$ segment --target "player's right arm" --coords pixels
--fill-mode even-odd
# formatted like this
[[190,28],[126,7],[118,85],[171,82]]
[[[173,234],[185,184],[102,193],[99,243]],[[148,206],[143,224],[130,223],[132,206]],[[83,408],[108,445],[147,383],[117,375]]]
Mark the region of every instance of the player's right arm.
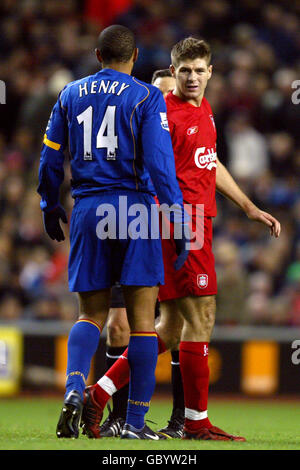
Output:
[[41,197],[40,206],[43,212],[43,217],[45,230],[51,239],[61,241],[65,239],[64,234],[60,225],[60,220],[67,224],[67,217],[65,211],[59,204],[59,190],[64,178],[64,151],[68,138],[68,131],[66,111],[61,100],[61,92],[55,105],[54,106],[45,132],[41,154],[39,172],[39,185],[37,190]]
[[62,91],[59,95],[58,99],[52,110],[48,123],[44,137],[40,160],[39,175],[39,185],[37,190],[42,199],[40,205],[42,210],[46,212],[52,211],[59,203],[59,190],[64,178],[64,152],[68,139],[68,129],[66,111],[62,103]]

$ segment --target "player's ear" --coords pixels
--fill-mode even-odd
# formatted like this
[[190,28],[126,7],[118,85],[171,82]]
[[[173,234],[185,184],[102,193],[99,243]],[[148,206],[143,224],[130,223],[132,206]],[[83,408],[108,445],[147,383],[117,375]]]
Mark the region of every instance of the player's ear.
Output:
[[98,61],[102,64],[103,62],[103,60],[101,56],[100,52],[98,48],[96,48],[95,51],[96,56]]
[[173,64],[172,63],[169,67],[169,71],[170,70],[173,77],[175,77],[175,68]]
[[133,63],[135,63],[137,61],[139,53],[139,49],[137,48],[136,47],[133,53]]
[[211,65],[209,65],[208,70],[208,79],[210,79],[212,74],[213,68],[213,66]]

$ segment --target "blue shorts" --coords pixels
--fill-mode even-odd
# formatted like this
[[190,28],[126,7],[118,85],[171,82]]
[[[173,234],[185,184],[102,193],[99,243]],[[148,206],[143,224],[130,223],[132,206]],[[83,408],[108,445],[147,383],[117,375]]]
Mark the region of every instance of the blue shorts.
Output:
[[[109,191],[86,197],[76,198],[71,218],[70,229],[70,250],[68,271],[69,277],[69,289],[73,292],[92,291],[110,287],[118,281],[121,285],[138,286],[156,286],[164,283],[164,272],[161,241],[158,228],[153,228],[151,238],[151,205],[155,205],[154,198],[149,194],[123,190],[121,191]],[[135,210],[139,207],[143,207],[142,216]],[[144,235],[137,237],[139,231]],[[120,204],[120,195],[123,199]],[[129,216],[127,210],[130,206]],[[124,205],[125,198],[127,206]],[[138,204],[143,206],[132,206]]]

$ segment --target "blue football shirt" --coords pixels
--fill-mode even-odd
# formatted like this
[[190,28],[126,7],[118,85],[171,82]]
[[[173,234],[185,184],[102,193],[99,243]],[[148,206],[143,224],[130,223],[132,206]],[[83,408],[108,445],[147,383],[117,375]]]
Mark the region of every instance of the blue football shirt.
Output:
[[92,75],[70,83],[62,90],[52,111],[45,134],[41,153],[38,191],[42,198],[41,203],[42,210],[49,211],[59,204],[59,189],[64,177],[64,149],[69,145],[72,180],[72,197],[94,194],[100,191],[126,189],[149,193],[158,197],[160,204],[184,206],[182,196],[176,177],[174,157],[167,119],[165,102],[159,89],[143,82],[130,75],[106,68]]

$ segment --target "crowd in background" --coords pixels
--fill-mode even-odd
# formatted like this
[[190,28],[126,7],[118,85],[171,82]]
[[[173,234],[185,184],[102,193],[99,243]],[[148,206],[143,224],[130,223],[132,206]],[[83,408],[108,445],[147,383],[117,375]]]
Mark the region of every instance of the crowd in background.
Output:
[[[61,243],[53,242],[44,233],[38,195],[36,191],[41,142],[50,112],[59,92],[67,82],[95,72],[99,67],[94,54],[95,42],[100,30],[111,21],[128,26],[136,33],[140,55],[133,72],[136,77],[149,82],[154,70],[169,67],[170,49],[174,43],[186,36],[204,37],[212,47],[213,75],[209,83],[206,95],[213,109],[218,133],[218,156],[242,188],[259,207],[273,214],[283,224],[280,239],[272,239],[264,226],[251,221],[231,202],[217,194],[218,214],[214,223],[214,245],[219,291],[217,299],[217,324],[300,325],[300,185],[299,106],[292,98],[292,85],[300,76],[299,6],[298,2],[246,0],[204,0],[191,2],[180,0],[93,1],[57,0],[2,0],[0,8],[0,79],[6,83],[6,105],[0,105],[0,320],[34,319],[45,320],[75,320],[78,308],[76,294],[69,294],[67,281],[68,241],[68,227],[64,225],[66,240]],[[65,178],[61,193],[61,200],[70,217],[73,201],[70,194],[70,172],[67,154]]]

